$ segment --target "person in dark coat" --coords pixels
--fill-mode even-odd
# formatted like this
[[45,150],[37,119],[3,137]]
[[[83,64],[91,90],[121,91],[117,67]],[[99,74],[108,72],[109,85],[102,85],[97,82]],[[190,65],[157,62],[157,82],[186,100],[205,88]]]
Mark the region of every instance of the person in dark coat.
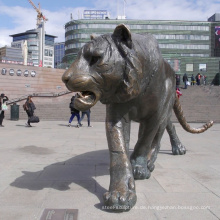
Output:
[[183,76],[183,81],[185,86],[184,89],[187,89],[188,78],[186,72]]
[[24,109],[26,112],[28,116],[28,120],[26,124],[24,124],[28,127],[32,127],[30,124],[30,118],[34,115],[34,111],[36,108],[32,100],[32,98],[33,97],[29,96],[28,97],[24,105],[23,104]]
[[199,72],[197,75],[197,85],[200,85],[201,78],[201,74]]
[[180,83],[180,76],[176,74],[176,90],[179,89]]
[[0,127],[4,127],[4,125],[2,125],[4,117],[4,110],[2,108],[2,104],[6,102],[7,100],[8,102],[8,97],[4,95],[6,94],[2,93],[0,97]]
[[193,74],[192,73],[191,80],[191,85],[193,85],[194,87],[195,83],[195,79]]
[[77,127],[80,128],[78,127],[83,125],[80,123],[80,119],[79,110],[75,109],[74,106],[74,101],[75,97],[74,95],[71,99],[71,101],[69,105],[69,107],[71,111],[71,117],[70,117],[68,126],[70,127],[71,125],[71,123],[75,116],[77,117],[77,121],[78,121]]

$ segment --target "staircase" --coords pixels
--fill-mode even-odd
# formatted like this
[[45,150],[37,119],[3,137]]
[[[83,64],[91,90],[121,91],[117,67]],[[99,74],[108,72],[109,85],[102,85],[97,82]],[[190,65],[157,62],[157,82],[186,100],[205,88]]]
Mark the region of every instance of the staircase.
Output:
[[[36,108],[36,115],[37,115],[43,120],[55,120],[68,121],[71,115],[69,107],[70,100],[73,94],[66,96],[62,97],[62,101],[60,102],[56,102],[56,100],[51,103],[45,103],[41,104],[40,101],[37,105],[36,103],[37,110]],[[104,105],[99,102],[95,105],[95,106],[91,108],[91,121],[94,121],[101,122],[105,121],[105,105]],[[84,121],[86,121],[82,123],[86,123],[87,118],[85,115]],[[73,121],[77,121],[75,117]],[[26,114],[25,117],[26,118],[27,118]]]
[[[203,123],[213,119],[215,123],[220,123],[220,86],[188,86],[188,89],[181,89],[182,94],[183,94],[180,98],[180,102],[182,106],[187,122],[199,122]],[[45,96],[39,95],[32,98],[36,106],[35,114],[40,117],[41,120],[53,120],[68,121],[70,116],[70,111],[69,106],[70,100],[74,93],[62,93],[57,95]],[[91,108],[91,121],[101,122],[105,121],[105,116],[106,106],[98,102],[95,106]],[[25,99],[21,99],[23,100],[17,101],[17,104],[20,105],[19,110],[19,119],[27,119],[26,113],[23,109],[22,105],[25,103]],[[10,119],[10,106],[9,110],[5,112],[6,119]],[[173,112],[172,117],[172,121],[177,122],[176,117]],[[84,120],[86,121],[86,116]]]
[[[70,112],[69,105],[71,98],[74,94],[75,93],[69,92],[63,92],[59,93],[47,93],[49,94],[43,93],[36,93],[32,94],[32,99],[36,107],[35,114],[35,115],[39,116],[40,120],[53,120],[68,121],[70,117],[71,113]],[[95,105],[95,106],[91,108],[91,121],[96,121],[101,122],[105,121],[105,105],[104,105],[99,102]],[[14,99],[8,101],[8,105],[15,103],[20,106],[19,107],[19,119],[25,120],[27,119],[27,115],[25,111],[23,109],[23,105],[27,99],[27,95],[18,98],[14,98]],[[5,110],[5,115],[6,119],[10,119],[11,117],[10,106],[8,106],[10,110],[6,111]],[[85,117],[84,121],[87,118]]]
[[[189,85],[187,89],[181,89],[182,94],[184,94],[180,97],[180,101],[186,120],[189,122],[207,122],[212,119],[215,123],[219,123],[220,121],[220,87],[218,86],[206,86],[200,85],[202,86],[190,86]],[[177,120],[174,114],[174,112],[172,116],[172,121],[177,122]]]

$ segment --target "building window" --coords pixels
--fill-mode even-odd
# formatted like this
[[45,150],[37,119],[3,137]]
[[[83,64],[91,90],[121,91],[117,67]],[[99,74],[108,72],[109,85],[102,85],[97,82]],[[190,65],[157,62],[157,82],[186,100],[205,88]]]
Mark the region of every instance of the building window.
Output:
[[159,40],[167,39],[182,40],[207,40],[207,41],[209,40],[209,36],[201,35],[170,35],[158,34],[154,34],[155,38]]
[[160,49],[161,48],[168,49],[192,49],[196,50],[197,49],[199,50],[204,49],[202,50],[207,50],[209,49],[209,45],[200,45],[184,44],[159,44]]
[[[170,30],[195,31],[209,31],[209,26],[201,26],[183,25],[179,25],[153,24],[132,24],[128,25],[127,23],[127,26],[131,29],[136,30],[140,29],[153,30],[153,29],[158,30]],[[64,30],[67,32],[76,29],[95,28],[110,29],[114,29],[116,26],[116,24],[79,24],[78,26],[76,25],[69,26]]]
[[203,72],[206,72],[206,64],[199,64],[199,70]]
[[209,54],[194,54],[188,53],[186,54],[180,54],[180,56],[191,57],[209,57]]
[[45,51],[44,55],[47,56],[48,56],[48,49],[45,49]]
[[53,51],[51,50],[49,50],[49,56],[52,57],[53,55]]
[[167,60],[167,61],[171,66],[174,70],[176,72],[180,72],[180,64],[181,64],[180,60],[176,59],[171,59],[173,60]]
[[44,55],[47,56],[53,57],[53,50],[47,49],[45,49]]
[[191,72],[193,71],[193,64],[186,64],[186,71]]

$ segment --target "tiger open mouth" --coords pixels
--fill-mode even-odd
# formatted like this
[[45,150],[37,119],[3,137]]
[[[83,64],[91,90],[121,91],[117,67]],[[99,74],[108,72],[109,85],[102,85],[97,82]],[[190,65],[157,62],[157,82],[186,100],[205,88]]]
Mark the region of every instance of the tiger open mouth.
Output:
[[87,110],[96,104],[96,102],[97,102],[95,93],[94,93],[90,91],[80,91],[82,92],[77,92],[77,94],[75,96],[74,104],[77,109],[81,111]]
[[80,100],[81,102],[86,104],[90,104],[90,105],[94,103],[96,99],[96,97],[94,93],[89,91],[81,91],[83,92],[79,92],[76,94],[76,98]]

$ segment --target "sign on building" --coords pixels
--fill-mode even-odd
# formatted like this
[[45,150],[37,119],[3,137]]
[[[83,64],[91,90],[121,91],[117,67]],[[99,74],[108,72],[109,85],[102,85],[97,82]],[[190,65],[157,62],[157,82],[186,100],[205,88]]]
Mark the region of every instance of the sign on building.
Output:
[[84,11],[83,15],[84,19],[106,19],[104,18],[108,17],[108,13],[107,10],[84,10]]

